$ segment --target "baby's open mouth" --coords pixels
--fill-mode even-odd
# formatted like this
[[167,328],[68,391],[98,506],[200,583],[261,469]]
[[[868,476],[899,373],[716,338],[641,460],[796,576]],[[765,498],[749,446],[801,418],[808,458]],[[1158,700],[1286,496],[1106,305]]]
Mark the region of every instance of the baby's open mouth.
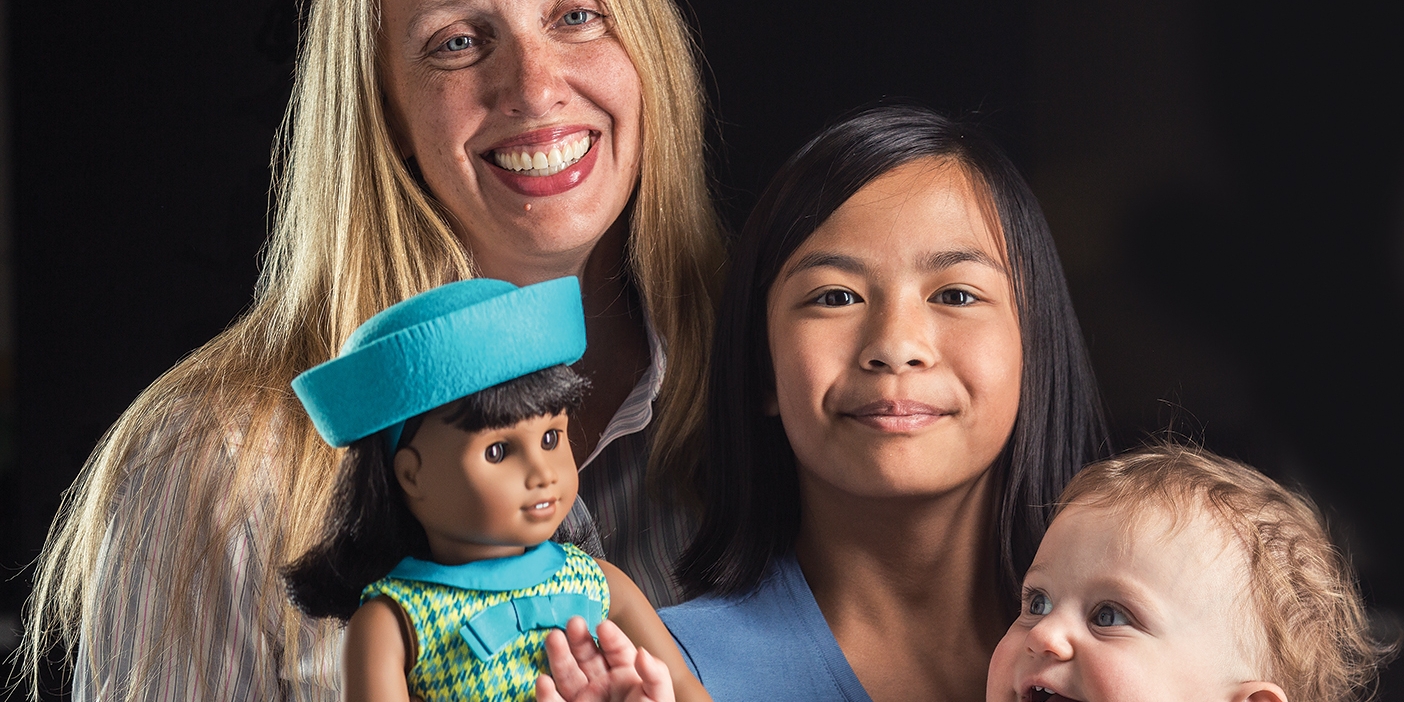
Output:
[[1041,686],[1033,686],[1027,699],[1031,702],[1077,702],[1076,700],[1063,696],[1052,690]]
[[590,150],[593,142],[590,132],[586,131],[568,137],[561,142],[545,145],[516,146],[493,150],[490,154],[492,161],[499,167],[520,175],[539,177],[553,175],[575,164]]

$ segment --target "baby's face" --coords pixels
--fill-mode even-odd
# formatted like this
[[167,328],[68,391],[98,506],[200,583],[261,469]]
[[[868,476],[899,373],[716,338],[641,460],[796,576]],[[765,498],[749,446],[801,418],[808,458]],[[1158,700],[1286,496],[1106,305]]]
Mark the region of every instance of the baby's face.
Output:
[[987,684],[987,702],[1130,702],[1142,700],[1208,701],[1236,699],[1245,681],[1259,680],[1257,637],[1244,634],[1245,627],[1258,625],[1250,601],[1246,554],[1207,513],[1188,510],[1172,528],[1170,516],[1161,510],[1131,518],[1124,510],[1075,506],[1065,509],[1051,525],[1025,578],[1021,614],[994,651]]

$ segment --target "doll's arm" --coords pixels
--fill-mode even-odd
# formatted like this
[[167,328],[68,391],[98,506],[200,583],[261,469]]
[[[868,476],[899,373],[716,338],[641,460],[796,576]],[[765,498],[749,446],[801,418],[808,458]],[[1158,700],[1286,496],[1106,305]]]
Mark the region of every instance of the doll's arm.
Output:
[[633,645],[646,650],[654,657],[666,664],[671,675],[677,699],[681,702],[711,702],[710,696],[688,668],[671,634],[638,586],[620,569],[600,559],[599,564],[605,575],[610,589],[610,607],[609,620],[617,624]]
[[564,632],[556,630],[549,632],[545,645],[553,676],[541,675],[537,682],[537,702],[674,702],[673,685],[667,666],[644,650],[636,648],[615,624],[607,620],[598,625],[599,646],[595,644],[583,617],[573,617]]
[[399,608],[390,598],[382,596],[368,601],[357,610],[347,625],[343,653],[343,680],[342,699],[346,702],[386,701],[393,702],[405,702],[409,700],[406,678],[408,652],[411,648],[412,634],[407,629]]

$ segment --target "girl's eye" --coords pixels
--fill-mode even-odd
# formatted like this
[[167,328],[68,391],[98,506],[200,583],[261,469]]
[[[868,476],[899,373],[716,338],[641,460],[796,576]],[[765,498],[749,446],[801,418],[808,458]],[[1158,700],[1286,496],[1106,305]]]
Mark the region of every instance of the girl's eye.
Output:
[[863,300],[852,291],[840,289],[833,289],[822,293],[813,301],[821,306],[832,307],[845,306],[859,303]]
[[1123,626],[1128,624],[1126,616],[1122,611],[1110,605],[1102,605],[1093,614],[1092,620],[1095,625],[1100,627]]
[[485,450],[484,458],[490,463],[500,463],[506,457],[508,448],[506,442],[497,442],[488,446]]
[[969,291],[958,289],[948,289],[939,291],[936,295],[936,300],[941,304],[953,306],[965,306],[973,304],[979,300]]
[[1029,597],[1028,608],[1028,614],[1039,616],[1047,615],[1051,612],[1052,606],[1051,601],[1046,594],[1039,592],[1035,592]]
[[465,35],[460,35],[451,38],[442,45],[443,49],[450,52],[459,52],[471,48],[477,44],[477,40],[473,37]]
[[562,23],[569,26],[575,26],[582,25],[599,16],[598,13],[587,10],[577,9],[564,14],[562,18]]
[[544,433],[542,438],[541,445],[543,449],[548,451],[553,450],[559,445],[559,438],[560,434],[559,430],[551,429]]

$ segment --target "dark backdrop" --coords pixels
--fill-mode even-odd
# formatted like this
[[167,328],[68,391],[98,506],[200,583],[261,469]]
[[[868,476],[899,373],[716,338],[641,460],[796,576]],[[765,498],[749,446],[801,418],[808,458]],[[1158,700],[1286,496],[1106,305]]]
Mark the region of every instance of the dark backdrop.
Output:
[[[1384,6],[1317,5],[1312,12],[1236,9],[1205,1],[1050,3],[922,0],[884,3],[705,0],[690,8],[706,58],[717,126],[712,135],[716,188],[737,227],[762,185],[785,156],[836,113],[872,100],[901,96],[979,120],[1008,148],[1046,207],[1122,448],[1168,426],[1312,492],[1327,513],[1338,541],[1352,554],[1376,617],[1396,627],[1404,610],[1397,427],[1404,421],[1399,342],[1404,313],[1404,136],[1396,103],[1404,77],[1404,47]],[[12,471],[0,474],[0,565],[10,572],[36,555],[59,499],[100,434],[149,381],[229,323],[248,304],[266,221],[269,146],[288,94],[297,11],[292,1],[110,3],[25,1],[10,7],[15,154],[18,450]],[[0,614],[19,609],[29,572],[0,584]]]

